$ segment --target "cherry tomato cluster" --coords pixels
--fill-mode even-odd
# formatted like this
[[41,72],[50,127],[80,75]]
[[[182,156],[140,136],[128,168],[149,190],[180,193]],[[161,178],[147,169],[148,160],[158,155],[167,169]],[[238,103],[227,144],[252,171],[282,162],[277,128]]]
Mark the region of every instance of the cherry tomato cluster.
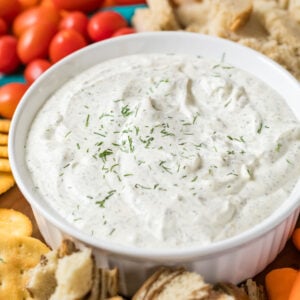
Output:
[[19,101],[29,86],[33,82],[46,70],[53,64],[73,52],[82,48],[91,43],[101,41],[105,39],[135,32],[127,23],[123,16],[113,10],[98,10],[103,7],[113,5],[124,5],[145,3],[145,0],[0,0],[0,74],[9,74],[23,70],[26,83],[10,83],[0,88],[0,117],[11,118]]

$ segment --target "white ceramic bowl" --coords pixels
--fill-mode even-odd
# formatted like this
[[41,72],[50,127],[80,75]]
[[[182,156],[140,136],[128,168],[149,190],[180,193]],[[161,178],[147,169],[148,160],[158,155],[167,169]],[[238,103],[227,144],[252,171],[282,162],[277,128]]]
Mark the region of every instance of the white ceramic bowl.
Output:
[[22,100],[15,113],[12,123],[9,142],[9,153],[12,170],[19,188],[32,207],[40,230],[46,241],[52,247],[58,247],[63,237],[70,237],[93,248],[98,263],[104,267],[118,267],[120,271],[122,293],[131,295],[147,276],[159,265],[184,265],[189,269],[201,273],[207,281],[229,281],[236,283],[253,276],[266,267],[277,255],[283,248],[295,225],[299,211],[300,184],[298,183],[291,195],[271,216],[258,225],[243,233],[228,239],[203,247],[190,247],[185,249],[155,250],[140,249],[113,244],[108,241],[96,240],[92,237],[82,233],[68,223],[39,195],[35,189],[25,162],[25,146],[27,135],[34,117],[50,95],[71,77],[85,69],[105,60],[121,56],[139,53],[182,53],[202,56],[220,60],[225,52],[226,62],[230,63],[253,74],[275,89],[280,94],[284,97],[296,115],[300,120],[300,87],[298,83],[291,75],[278,65],[264,56],[252,50],[228,41],[198,34],[178,32],[166,32],[131,35],[112,39],[86,47],[56,64],[38,79],[29,89]]

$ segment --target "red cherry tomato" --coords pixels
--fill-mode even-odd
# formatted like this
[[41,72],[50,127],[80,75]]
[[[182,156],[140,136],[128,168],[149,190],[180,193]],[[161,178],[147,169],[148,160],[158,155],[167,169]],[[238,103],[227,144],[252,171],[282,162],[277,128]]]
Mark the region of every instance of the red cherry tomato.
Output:
[[26,91],[28,87],[28,85],[27,84],[19,83],[10,83],[0,87],[0,114],[2,117],[11,119],[16,108],[22,97]]
[[48,55],[48,48],[53,37],[57,31],[56,26],[51,23],[43,23],[39,24],[36,24],[30,27],[23,33],[18,41],[17,50],[19,56],[22,62],[26,64],[35,59],[42,58],[46,58]]
[[129,34],[136,33],[136,30],[133,28],[127,27],[123,27],[125,28],[122,28],[116,31],[112,36],[113,37],[115,37]]
[[5,21],[9,23],[11,22],[20,11],[21,10],[21,6],[18,0],[0,0],[0,17],[4,18]]
[[0,37],[0,73],[8,74],[13,72],[17,69],[20,64],[20,60],[17,54],[17,40],[14,36],[6,35],[5,35]]
[[94,11],[100,8],[104,0],[52,0],[56,7],[60,9],[69,10],[74,11],[75,10],[79,11],[88,12]]
[[75,11],[70,13],[65,17],[62,19],[59,25],[59,29],[61,30],[66,29],[72,29],[78,32],[87,39],[88,39],[87,26],[89,21],[87,16],[83,13],[79,11]]
[[51,64],[48,60],[42,59],[37,59],[32,61],[26,66],[26,67],[24,71],[24,76],[26,80],[29,84],[31,84],[45,71],[51,66]]
[[43,23],[52,23],[57,26],[60,20],[60,15],[59,11],[55,8],[50,6],[37,6],[39,7],[34,7],[26,10],[24,11],[16,17],[13,23],[13,32],[18,38],[27,29],[33,25]]
[[82,35],[76,31],[72,29],[66,29],[58,32],[53,38],[50,44],[49,49],[49,55],[52,62],[54,63],[58,61],[64,57],[81,48],[86,47],[87,43]]
[[0,36],[5,35],[7,33],[8,29],[7,23],[5,22],[3,18],[0,18]]
[[88,26],[88,31],[90,38],[94,41],[100,41],[111,37],[114,33],[116,31],[121,28],[126,27],[127,27],[127,23],[125,19],[119,13],[112,11],[103,11],[105,12],[100,12],[94,15],[90,20]]
[[40,2],[40,0],[18,0],[21,5],[22,9],[24,10],[34,6],[37,6]]

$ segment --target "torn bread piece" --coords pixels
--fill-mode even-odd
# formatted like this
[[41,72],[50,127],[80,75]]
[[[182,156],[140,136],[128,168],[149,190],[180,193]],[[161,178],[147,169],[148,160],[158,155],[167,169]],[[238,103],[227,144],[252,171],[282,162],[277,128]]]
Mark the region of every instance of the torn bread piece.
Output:
[[236,1],[230,0],[205,0],[200,3],[193,3],[180,6],[176,9],[176,15],[180,23],[184,26],[187,31],[190,31],[222,37],[228,37],[231,33],[236,31],[245,25],[251,16],[252,8],[252,0],[240,0]]
[[149,31],[154,31],[175,30],[179,30],[180,28],[179,24],[174,13],[174,8],[169,0],[149,0],[147,1],[149,8],[145,8],[137,9],[132,19],[132,23],[138,32]]
[[58,262],[58,258],[57,251],[51,251],[41,257],[39,264],[28,272],[28,276],[30,279],[27,285],[27,289],[29,292],[32,298],[36,300],[40,300],[49,299],[55,290],[57,284],[55,276],[55,272],[57,267]]
[[110,270],[97,268],[91,249],[83,246],[79,250],[71,240],[64,240],[60,248],[52,251],[43,256],[39,264],[34,268],[29,271],[29,281],[27,289],[34,300],[55,300],[59,299],[70,300],[103,300],[117,296],[118,288],[118,273],[116,269]]
[[300,20],[300,0],[286,0],[288,6],[283,8],[287,8],[289,12],[293,19],[294,18],[299,24]]
[[249,300],[267,300],[266,294],[264,289],[263,286],[259,285],[256,284],[252,279],[248,279],[242,286],[242,287],[249,297]]
[[57,285],[53,294],[51,295],[50,300],[68,299],[72,300],[77,299],[82,299],[87,296],[90,291],[92,287],[93,281],[93,261],[90,249],[86,248],[74,253],[70,255],[64,257],[58,260],[57,268],[55,274]]

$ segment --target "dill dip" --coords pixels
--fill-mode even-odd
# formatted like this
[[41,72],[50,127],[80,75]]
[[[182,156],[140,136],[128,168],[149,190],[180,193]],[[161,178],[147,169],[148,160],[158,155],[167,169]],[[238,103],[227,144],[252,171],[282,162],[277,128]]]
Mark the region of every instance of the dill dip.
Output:
[[287,198],[299,177],[300,169],[297,165],[300,160],[300,127],[298,121],[282,98],[264,83],[246,72],[235,68],[223,61],[217,62],[198,57],[173,54],[148,54],[123,57],[99,64],[74,77],[52,95],[36,116],[29,133],[26,148],[26,161],[36,188],[44,199],[63,217],[77,228],[97,239],[109,240],[120,244],[146,248],[186,247],[193,245],[205,245],[234,236],[256,225],[273,213]]

